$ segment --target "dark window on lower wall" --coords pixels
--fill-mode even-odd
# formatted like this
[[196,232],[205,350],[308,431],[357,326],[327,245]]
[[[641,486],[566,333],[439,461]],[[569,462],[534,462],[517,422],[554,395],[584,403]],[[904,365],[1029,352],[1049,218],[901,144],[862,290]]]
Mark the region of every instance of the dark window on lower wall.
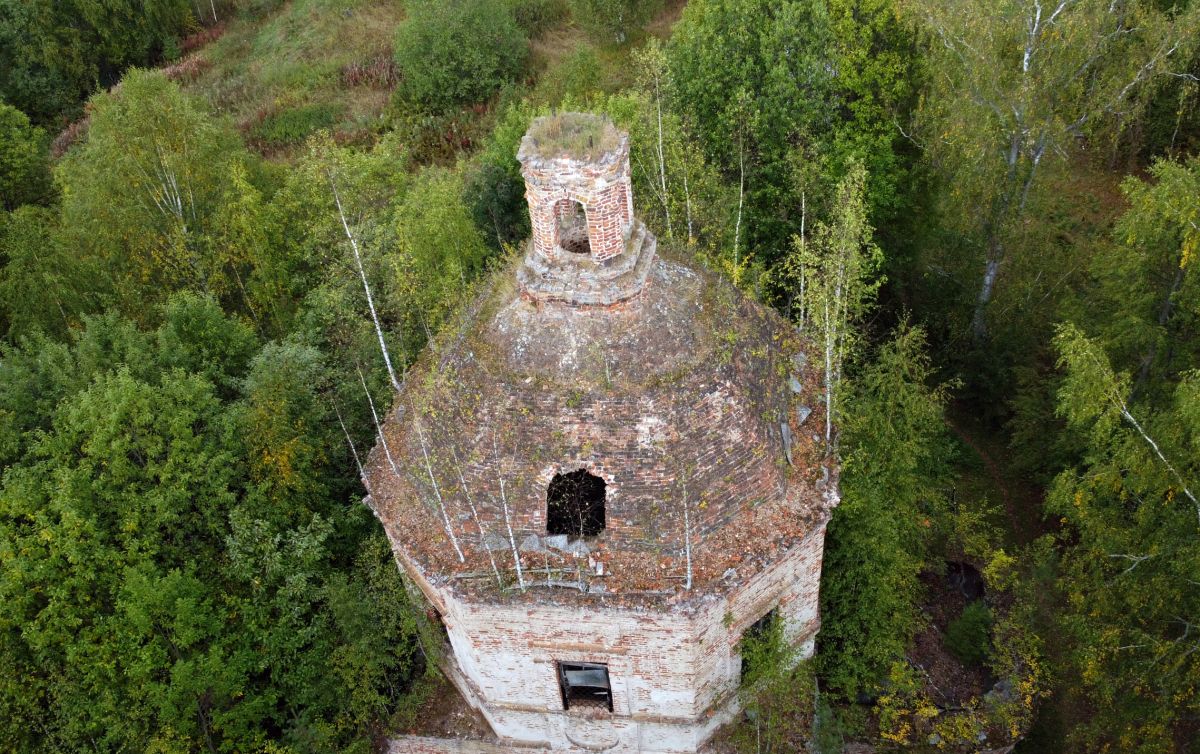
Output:
[[429,613],[438,627],[443,639],[449,644],[449,633],[443,617],[441,613],[435,610],[429,610]]
[[565,710],[583,707],[595,707],[613,711],[612,697],[607,664],[559,662],[557,666],[561,693]]
[[768,643],[772,641],[778,618],[777,609],[773,608],[747,628],[743,633],[741,641],[741,673],[743,680],[759,667],[754,663],[761,662],[763,657],[769,654],[771,648]]

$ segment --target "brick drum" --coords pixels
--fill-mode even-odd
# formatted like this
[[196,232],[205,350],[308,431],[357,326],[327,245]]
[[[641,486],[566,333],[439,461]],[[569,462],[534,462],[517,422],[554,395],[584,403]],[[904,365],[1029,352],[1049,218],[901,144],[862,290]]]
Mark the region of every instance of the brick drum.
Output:
[[[772,610],[801,656],[810,654],[819,625],[818,594],[826,522],[837,499],[837,471],[820,444],[821,409],[816,370],[807,368],[806,344],[787,322],[658,243],[633,214],[627,136],[596,116],[565,114],[534,122],[520,149],[534,231],[523,259],[497,277],[429,349],[409,376],[367,465],[369,500],[390,539],[399,564],[447,628],[447,673],[468,702],[481,712],[506,750],[694,752],[738,712],[739,641],[753,623]],[[555,476],[583,470],[603,480],[604,529],[596,536],[549,535],[548,490]],[[558,663],[606,665],[612,709],[577,705],[565,710]],[[392,751],[491,751],[485,743],[410,738],[395,739]]]

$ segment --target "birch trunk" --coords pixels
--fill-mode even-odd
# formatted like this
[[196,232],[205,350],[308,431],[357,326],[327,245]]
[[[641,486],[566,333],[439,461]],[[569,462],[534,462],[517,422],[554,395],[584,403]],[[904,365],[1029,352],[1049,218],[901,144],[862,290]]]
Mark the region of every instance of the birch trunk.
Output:
[[519,585],[523,591],[526,587],[519,551],[512,528],[506,493],[506,487],[503,469],[500,465],[496,433],[493,429],[493,449],[498,468],[498,473],[503,515],[512,552]]
[[438,502],[439,511],[443,520],[445,530],[460,562],[465,562],[465,557],[459,545],[457,538],[454,533],[447,511],[447,507],[436,478],[433,472],[426,442],[421,423],[414,406],[413,411],[413,424],[417,432],[425,466],[433,490]]
[[362,283],[380,348],[393,388],[399,393],[402,389],[391,360],[369,283],[365,271],[357,241],[348,224],[333,176],[329,175],[330,184],[343,229],[350,243],[358,272]]
[[364,392],[366,395],[377,432],[377,436],[385,453],[385,456],[394,475],[399,477],[399,471],[392,455],[385,435],[372,397],[366,383],[365,378],[360,368],[356,367]]
[[670,203],[666,180],[662,117],[661,98],[658,76],[655,74],[655,99],[657,118],[657,151],[662,197],[668,238],[673,239],[673,230],[670,211]]
[[740,227],[742,219],[744,200],[744,148],[739,144],[739,193],[737,214],[735,224],[734,253],[734,258],[735,276],[737,273],[737,269],[740,264],[739,248],[740,234]]

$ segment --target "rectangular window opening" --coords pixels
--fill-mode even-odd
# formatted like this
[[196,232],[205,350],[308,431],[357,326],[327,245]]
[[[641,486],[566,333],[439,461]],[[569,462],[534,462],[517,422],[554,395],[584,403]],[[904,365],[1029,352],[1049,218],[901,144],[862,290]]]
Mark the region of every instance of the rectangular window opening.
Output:
[[758,669],[756,663],[761,662],[770,651],[768,643],[775,628],[778,617],[777,608],[773,608],[748,627],[743,633],[740,646],[741,656],[741,675],[744,680],[753,672]]
[[558,673],[564,709],[592,707],[613,711],[612,697],[607,664],[558,662]]

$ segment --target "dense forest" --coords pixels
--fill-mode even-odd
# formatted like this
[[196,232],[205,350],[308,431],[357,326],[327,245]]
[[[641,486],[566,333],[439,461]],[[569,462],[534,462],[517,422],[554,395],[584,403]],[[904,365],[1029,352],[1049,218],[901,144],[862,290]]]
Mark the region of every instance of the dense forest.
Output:
[[[732,741],[744,751],[838,750],[850,740],[893,749],[970,751],[1001,730],[1024,752],[1189,752],[1200,732],[1200,4],[1176,0],[0,0],[0,750],[20,752],[368,752],[417,716],[436,679],[437,631],[404,583],[361,487],[359,462],[376,440],[372,413],[390,406],[394,371],[401,372],[530,231],[515,148],[533,116],[560,109],[603,113],[630,133],[637,210],[659,239],[790,318],[835,367],[826,371],[843,495],[828,529],[818,653],[794,672],[771,662],[744,702],[753,713]],[[946,584],[982,580],[947,597]]]

